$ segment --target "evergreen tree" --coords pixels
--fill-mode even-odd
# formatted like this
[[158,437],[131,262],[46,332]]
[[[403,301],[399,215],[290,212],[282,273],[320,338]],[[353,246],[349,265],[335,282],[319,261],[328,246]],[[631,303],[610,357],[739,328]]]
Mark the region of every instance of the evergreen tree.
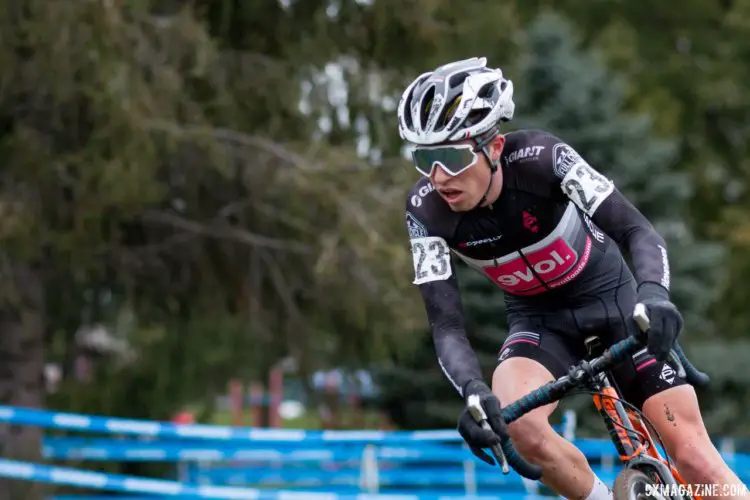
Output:
[[[673,299],[684,312],[688,333],[710,329],[703,316],[709,304],[716,280],[711,271],[722,256],[719,247],[695,241],[682,217],[686,201],[691,194],[689,178],[672,170],[675,146],[671,142],[654,138],[650,117],[625,115],[623,83],[597,61],[594,54],[579,49],[569,24],[557,15],[547,13],[540,16],[529,27],[519,45],[525,49],[516,69],[507,72],[515,84],[517,109],[514,128],[539,128],[547,130],[569,143],[593,166],[612,179],[625,194],[650,220],[667,241],[670,254]],[[384,400],[397,424],[410,427],[422,427],[454,425],[461,403],[453,388],[444,378],[436,362],[432,343],[426,339],[410,361],[382,371]],[[496,354],[507,333],[501,292],[486,278],[461,266],[460,275],[470,340],[478,354],[488,380],[495,365]],[[590,400],[577,398],[561,406],[578,408],[591,407]],[[595,429],[603,429],[601,422],[591,422]]]

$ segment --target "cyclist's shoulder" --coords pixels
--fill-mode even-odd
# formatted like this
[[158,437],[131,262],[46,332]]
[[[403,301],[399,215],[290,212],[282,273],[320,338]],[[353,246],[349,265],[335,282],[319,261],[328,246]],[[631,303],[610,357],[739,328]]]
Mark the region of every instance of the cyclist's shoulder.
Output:
[[507,186],[547,197],[557,197],[562,194],[559,188],[560,181],[555,168],[555,156],[560,144],[564,144],[559,138],[549,132],[539,129],[524,129],[511,132],[505,134],[505,142],[501,156],[501,162]]
[[441,198],[428,178],[421,176],[414,184],[408,192],[406,199],[406,212],[407,226],[412,237],[436,236],[448,237],[455,224],[456,213],[451,210],[445,201]]
[[[505,143],[501,157],[503,164],[512,168],[517,166],[530,167],[524,170],[528,173],[542,172],[545,167],[552,167],[554,160],[554,152],[562,140],[549,132],[539,129],[523,129],[514,131],[505,134]],[[543,167],[538,169],[532,167]]]
[[522,170],[518,169],[519,173],[562,179],[573,165],[585,162],[578,152],[562,138],[548,131],[540,129],[523,129],[505,134],[506,142],[502,156],[503,164],[510,167],[525,165],[529,167]]
[[503,134],[506,140],[506,144],[513,146],[534,146],[532,145],[546,146],[563,141],[559,137],[548,131],[536,128],[525,128],[507,132]]

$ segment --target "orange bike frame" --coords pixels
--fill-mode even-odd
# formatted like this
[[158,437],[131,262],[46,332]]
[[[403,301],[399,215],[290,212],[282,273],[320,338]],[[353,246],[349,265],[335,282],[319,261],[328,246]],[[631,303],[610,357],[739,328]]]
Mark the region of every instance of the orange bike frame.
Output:
[[[611,437],[619,454],[621,462],[625,464],[637,457],[647,455],[663,464],[672,474],[677,482],[682,485],[686,484],[675,467],[670,464],[660,453],[640,415],[628,408],[619,401],[620,397],[616,389],[608,384],[599,389],[598,393],[593,395],[593,400],[597,409],[603,416]],[[694,496],[694,500],[701,500],[700,496]]]

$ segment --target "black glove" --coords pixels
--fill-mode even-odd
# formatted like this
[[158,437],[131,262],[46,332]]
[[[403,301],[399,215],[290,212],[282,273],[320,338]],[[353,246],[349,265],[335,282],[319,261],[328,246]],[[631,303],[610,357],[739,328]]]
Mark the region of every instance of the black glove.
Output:
[[502,415],[500,402],[483,380],[472,380],[466,384],[463,393],[467,402],[470,395],[478,395],[483,409],[487,417],[487,420],[494,432],[482,429],[466,408],[460,415],[458,423],[458,432],[469,446],[474,455],[490,465],[495,465],[496,463],[493,457],[482,449],[491,447],[509,438],[507,427]]
[[638,292],[638,302],[645,306],[650,322],[650,328],[647,334],[647,344],[648,352],[654,356],[658,361],[663,362],[667,360],[669,353],[681,331],[683,326],[683,319],[676,307],[670,300],[666,289],[655,283],[646,282],[640,285]]

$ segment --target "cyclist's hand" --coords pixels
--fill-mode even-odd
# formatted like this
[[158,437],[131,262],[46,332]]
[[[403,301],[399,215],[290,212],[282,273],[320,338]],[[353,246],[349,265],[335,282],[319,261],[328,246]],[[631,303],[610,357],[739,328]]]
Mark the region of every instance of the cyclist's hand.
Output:
[[483,450],[497,444],[502,440],[509,438],[507,427],[502,415],[500,402],[484,381],[474,380],[468,383],[464,391],[464,397],[468,400],[469,395],[479,395],[480,403],[487,416],[487,420],[494,432],[483,429],[466,408],[461,414],[458,423],[458,432],[469,446],[474,455],[490,465],[495,465],[495,461],[492,456]]
[[647,344],[648,350],[658,361],[663,362],[667,360],[669,353],[681,331],[683,326],[683,320],[682,316],[673,303],[669,301],[668,292],[662,287],[654,283],[643,283],[638,289],[638,302],[644,305],[649,317],[650,327],[647,333]]

